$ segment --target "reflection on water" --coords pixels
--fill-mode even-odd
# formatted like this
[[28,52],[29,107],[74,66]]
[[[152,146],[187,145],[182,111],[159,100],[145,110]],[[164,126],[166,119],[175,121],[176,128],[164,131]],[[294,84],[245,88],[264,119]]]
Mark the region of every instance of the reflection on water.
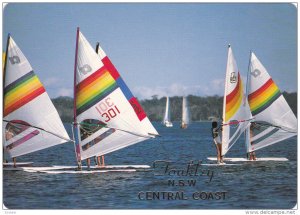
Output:
[[[5,171],[3,175],[3,197],[5,206],[12,209],[28,209],[37,208],[41,209],[62,208],[97,208],[168,208],[231,209],[292,208],[296,204],[297,196],[297,139],[296,137],[257,152],[257,157],[287,157],[290,162],[251,162],[234,166],[206,166],[201,168],[215,172],[212,181],[208,184],[206,178],[202,177],[163,175],[165,176],[155,176],[153,171],[138,172],[82,174],[52,174]],[[173,165],[179,169],[186,166],[191,160],[207,162],[206,157],[215,155],[215,148],[210,136],[210,123],[194,123],[187,129],[183,130],[179,129],[179,123],[175,123],[173,128],[166,128],[157,123],[155,126],[162,137],[146,141],[110,154],[106,156],[106,163],[118,165],[125,164],[144,164],[151,165],[156,160],[167,160],[174,161]],[[76,165],[73,144],[68,143],[18,158],[18,161],[34,161],[35,166],[66,165]],[[188,200],[139,200],[138,193],[149,191],[178,191],[183,190],[189,198]],[[227,192],[224,200],[209,199],[203,200],[193,200],[191,197],[193,192],[214,192],[220,191]],[[227,157],[240,157],[245,156],[245,146],[244,148],[242,137],[231,150]],[[175,180],[196,180],[195,186],[168,186],[168,179]]]

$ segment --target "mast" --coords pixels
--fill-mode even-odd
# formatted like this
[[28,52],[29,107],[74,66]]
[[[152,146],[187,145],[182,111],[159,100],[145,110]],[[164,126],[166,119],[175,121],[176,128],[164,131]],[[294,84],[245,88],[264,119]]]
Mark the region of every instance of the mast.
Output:
[[7,58],[8,50],[10,39],[10,34],[8,34],[6,47],[4,63],[3,72],[3,95],[2,93],[3,97],[3,116],[4,114],[4,94],[5,82],[6,74]]
[[[228,44],[228,49],[227,62],[225,76],[225,86],[224,90],[223,105],[223,109],[222,122],[220,123],[224,124],[225,123],[226,109],[226,100],[227,84],[227,70],[229,62],[228,63],[229,55],[229,50],[231,46],[232,45]],[[222,137],[224,137],[225,129],[222,129]],[[223,143],[224,138],[222,138],[222,144],[224,144],[224,141]]]
[[251,58],[252,50],[250,50],[250,54],[249,58],[248,69],[247,77],[246,88],[246,94],[248,100],[249,88],[249,84],[250,76],[250,72]]
[[[75,56],[74,73],[74,85],[73,90],[74,101],[73,105],[74,117],[74,125],[73,134],[75,138],[74,132],[77,131],[77,135],[78,133],[77,114],[76,111],[76,75],[77,65],[78,51],[78,47],[79,31],[79,27],[77,27],[76,42]],[[77,160],[78,168],[79,169],[81,170],[81,160],[80,145],[78,140],[76,142],[76,137],[74,140],[75,152]],[[78,134],[77,137],[78,138]]]
[[78,45],[79,31],[79,27],[77,27],[76,42],[75,56],[74,73],[74,79],[73,96],[74,99],[72,100],[74,101],[73,105],[74,119],[74,121],[75,125],[77,120],[76,107],[76,69],[77,65],[78,49]]
[[[10,39],[10,34],[8,34],[6,47],[5,56],[4,62],[3,73],[3,95],[2,93],[3,97],[3,107],[2,105],[3,111],[3,117],[4,115],[4,101],[5,99],[4,94],[5,84],[6,72],[7,58],[8,50]],[[4,145],[2,146],[3,148],[2,147],[3,153],[3,162],[5,161],[7,162],[5,158],[4,147]]]
[[[246,101],[248,101],[248,97],[249,91],[250,75],[250,70],[251,60],[252,50],[250,50],[250,54],[249,59],[248,68],[246,84]],[[250,127],[248,127],[245,131],[245,142],[246,152],[248,153],[250,148],[251,142],[250,137],[251,139],[250,134]],[[250,104],[247,102],[248,106]]]

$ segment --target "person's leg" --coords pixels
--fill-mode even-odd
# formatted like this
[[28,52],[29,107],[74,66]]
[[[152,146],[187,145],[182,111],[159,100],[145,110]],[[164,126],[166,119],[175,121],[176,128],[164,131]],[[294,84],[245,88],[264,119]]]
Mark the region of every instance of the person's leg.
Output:
[[220,160],[220,156],[219,153],[218,144],[215,143],[215,145],[217,153],[217,161],[219,164]]
[[224,163],[222,153],[222,144],[218,144],[219,146],[220,162],[223,163]]
[[220,163],[221,161],[221,156],[219,148],[219,144],[216,144],[217,156],[217,163]]
[[102,160],[102,167],[106,166],[105,165],[104,155],[101,156]]
[[101,163],[100,156],[97,156],[97,166],[100,167],[101,165]]
[[89,170],[90,168],[90,158],[87,158],[87,166]]
[[13,158],[14,168],[16,168],[16,157]]

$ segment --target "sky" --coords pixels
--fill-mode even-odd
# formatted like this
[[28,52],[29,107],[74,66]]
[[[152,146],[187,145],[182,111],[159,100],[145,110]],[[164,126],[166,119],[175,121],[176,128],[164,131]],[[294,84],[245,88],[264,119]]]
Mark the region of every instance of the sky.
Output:
[[231,44],[236,61],[244,82],[246,82],[250,50],[254,52],[268,71],[281,90],[291,92],[297,91],[297,9],[293,4],[285,3],[253,3],[249,4],[243,3],[99,3],[10,3],[3,9],[3,27],[2,50],[5,50],[7,36],[9,32],[27,58],[52,99],[61,96],[73,96],[73,81],[75,50],[76,30],[77,26],[93,47],[98,41],[135,96],[141,99],[147,99],[154,95],[159,97],[170,96],[196,95],[200,96],[223,95],[227,56],[227,45]]

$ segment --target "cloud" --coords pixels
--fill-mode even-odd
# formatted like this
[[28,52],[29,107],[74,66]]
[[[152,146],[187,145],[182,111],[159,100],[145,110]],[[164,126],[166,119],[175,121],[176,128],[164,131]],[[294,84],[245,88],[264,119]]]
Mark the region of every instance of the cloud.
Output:
[[46,87],[50,86],[50,87],[54,86],[58,86],[56,85],[62,80],[55,77],[49,77],[51,78],[47,78],[47,79],[43,81],[44,86]]
[[57,97],[62,96],[67,96],[72,97],[73,95],[73,89],[67,88],[59,88],[57,92]]
[[[152,95],[157,95],[159,98],[167,96],[185,96],[189,95],[204,96],[209,96],[218,95],[222,96],[224,92],[224,79],[214,79],[206,84],[200,85],[184,85],[180,83],[173,83],[168,86],[156,86],[152,87],[138,86],[132,88],[133,94],[139,99],[151,99]],[[73,89],[71,88],[61,87],[60,89],[59,86],[56,90],[55,97],[63,96],[67,96],[72,97],[73,95]],[[55,81],[55,78],[50,79],[46,80],[47,84],[51,84],[51,82]],[[54,83],[52,86],[53,87]]]
[[216,79],[212,80],[210,85],[211,87],[211,91],[213,91],[215,95],[216,94],[223,94],[224,91],[225,81],[224,79]]
[[205,85],[188,85],[188,86],[178,83],[174,83],[168,86],[164,86],[146,87],[142,86],[142,87],[138,86],[133,88],[133,94],[140,99],[148,99],[152,97],[153,95],[157,95],[159,98],[167,96],[181,96],[192,95],[203,96],[222,95],[224,91],[224,80],[220,79],[216,79],[211,81],[207,84]]

